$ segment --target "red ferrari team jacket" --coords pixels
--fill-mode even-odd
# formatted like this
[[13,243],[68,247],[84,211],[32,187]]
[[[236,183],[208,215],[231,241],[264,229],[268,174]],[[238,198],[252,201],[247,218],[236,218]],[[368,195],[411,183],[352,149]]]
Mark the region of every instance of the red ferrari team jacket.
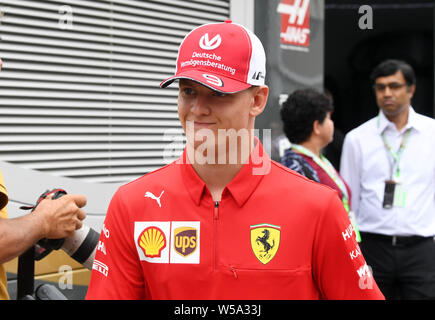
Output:
[[198,176],[191,165],[186,163],[186,151],[180,159],[119,188],[111,201],[102,230],[86,299],[318,299],[384,299],[374,280],[357,244],[354,231],[336,191],[308,179],[269,159],[259,142],[250,160],[224,189],[221,201],[214,202],[206,185]]

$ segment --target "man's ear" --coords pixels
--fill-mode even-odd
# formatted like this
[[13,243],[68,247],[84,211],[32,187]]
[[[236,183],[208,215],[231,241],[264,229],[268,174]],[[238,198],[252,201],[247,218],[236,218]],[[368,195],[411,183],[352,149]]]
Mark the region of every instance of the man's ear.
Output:
[[410,98],[412,98],[415,92],[416,86],[414,83],[413,85],[412,85],[408,87],[408,91],[411,95],[410,94]]
[[250,115],[255,117],[262,113],[265,107],[266,107],[268,96],[269,90],[268,86],[264,85],[252,88],[253,92],[253,104],[250,113]]
[[316,120],[313,122],[312,133],[312,134],[316,134],[316,135],[320,133],[320,128],[319,128],[321,124],[318,120]]

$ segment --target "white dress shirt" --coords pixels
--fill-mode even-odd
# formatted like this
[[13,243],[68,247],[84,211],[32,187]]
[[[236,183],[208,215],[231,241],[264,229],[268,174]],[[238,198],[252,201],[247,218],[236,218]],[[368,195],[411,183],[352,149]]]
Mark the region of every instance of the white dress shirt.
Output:
[[[360,231],[389,235],[410,235],[431,236],[435,235],[435,120],[431,118],[418,114],[410,106],[407,125],[399,132],[394,124],[388,120],[382,112],[376,117],[355,128],[346,135],[343,146],[340,168],[340,174],[348,184],[352,193],[352,200],[351,207],[356,215],[358,226]],[[400,160],[400,182],[406,193],[406,201],[403,207],[395,206],[390,209],[383,209],[383,203],[385,181],[391,178],[393,158],[384,145],[381,134],[383,133],[394,151],[398,150],[407,128],[411,128],[409,135]]]

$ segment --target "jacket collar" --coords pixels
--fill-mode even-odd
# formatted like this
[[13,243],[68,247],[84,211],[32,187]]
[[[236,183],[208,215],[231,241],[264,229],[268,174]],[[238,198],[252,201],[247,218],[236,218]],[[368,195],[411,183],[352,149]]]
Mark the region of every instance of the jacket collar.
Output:
[[[382,134],[386,129],[390,129],[394,130],[396,129],[394,123],[390,122],[388,119],[380,109],[376,122],[377,120],[377,129],[379,134]],[[409,110],[408,117],[408,121],[406,125],[402,130],[404,131],[411,128],[415,129],[419,131],[421,130],[421,123],[419,120],[418,115],[410,105]]]
[[[225,199],[227,193],[233,197],[239,207],[243,206],[255,190],[264,176],[264,175],[268,174],[271,168],[271,160],[269,156],[265,151],[260,141],[256,137],[255,139],[256,145],[249,158],[249,160],[225,188],[223,192],[222,199]],[[195,204],[199,206],[202,199],[206,193],[210,194],[210,193],[205,183],[196,172],[188,160],[186,147],[182,155],[176,162],[179,166],[183,180],[190,195]]]

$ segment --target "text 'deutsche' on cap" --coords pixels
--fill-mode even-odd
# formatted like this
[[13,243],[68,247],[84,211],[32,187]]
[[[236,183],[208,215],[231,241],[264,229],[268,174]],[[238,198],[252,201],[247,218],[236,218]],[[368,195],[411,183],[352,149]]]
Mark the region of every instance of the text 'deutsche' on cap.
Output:
[[189,79],[200,83],[214,90],[226,93],[234,93],[248,88],[252,85],[264,85],[266,71],[265,62],[265,51],[259,39],[250,31],[240,25],[227,20],[223,23],[205,24],[194,29],[185,37],[180,46],[177,59],[175,75],[163,81],[160,85],[163,89],[177,79]]

